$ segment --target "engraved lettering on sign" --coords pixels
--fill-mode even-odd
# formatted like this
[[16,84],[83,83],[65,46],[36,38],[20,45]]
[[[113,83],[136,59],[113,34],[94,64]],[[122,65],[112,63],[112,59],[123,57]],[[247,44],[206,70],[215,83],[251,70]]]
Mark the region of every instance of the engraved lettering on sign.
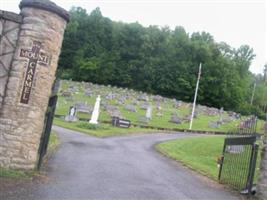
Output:
[[26,71],[25,79],[24,80],[22,92],[21,96],[20,103],[27,104],[28,104],[30,95],[31,93],[32,86],[35,73],[37,64],[45,65],[49,65],[50,59],[50,57],[41,50],[41,43],[37,41],[34,41],[33,44],[32,49],[30,50],[21,49],[20,53],[20,57],[28,58],[29,59]]

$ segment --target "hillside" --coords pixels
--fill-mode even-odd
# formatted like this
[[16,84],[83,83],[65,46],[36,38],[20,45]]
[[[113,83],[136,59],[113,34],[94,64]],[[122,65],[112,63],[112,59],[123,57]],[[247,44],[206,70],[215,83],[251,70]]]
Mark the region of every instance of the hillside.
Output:
[[[111,121],[111,116],[117,116],[124,119],[130,120],[132,124],[165,128],[188,129],[192,105],[176,99],[165,98],[158,95],[152,95],[130,89],[99,85],[86,82],[77,82],[62,80],[59,93],[59,97],[56,112],[56,116],[61,118],[64,122],[64,117],[68,114],[70,106],[75,106],[77,110],[77,116],[79,119],[89,121],[97,95],[101,95],[100,114],[99,119],[100,123]],[[238,125],[249,117],[243,117],[238,114],[233,112],[229,112],[205,106],[197,105],[193,126],[192,130],[218,131],[225,132],[235,130]],[[258,121],[258,130],[260,131],[263,125],[263,121]],[[151,118],[147,112],[148,107],[151,111]]]
[[[217,42],[209,32],[200,32],[188,33],[183,27],[178,25],[173,30],[168,27],[163,27],[153,26],[145,27],[138,23],[131,23],[117,22],[102,15],[101,11],[98,7],[89,14],[86,10],[78,7],[70,10],[71,19],[67,26],[63,41],[62,50],[59,61],[58,75],[63,79],[71,79],[77,81],[83,81],[128,88],[153,94],[159,94],[166,97],[178,99],[187,102],[192,102],[194,93],[198,70],[199,63],[202,62],[202,71],[199,91],[198,94],[198,102],[203,105],[219,108],[223,107],[227,110],[231,110],[246,115],[253,114],[265,119],[266,108],[267,90],[265,79],[262,75],[254,75],[249,71],[249,67],[255,55],[252,48],[245,44],[235,48],[224,42]],[[253,103],[251,106],[251,96],[255,80],[257,85],[254,97]]]

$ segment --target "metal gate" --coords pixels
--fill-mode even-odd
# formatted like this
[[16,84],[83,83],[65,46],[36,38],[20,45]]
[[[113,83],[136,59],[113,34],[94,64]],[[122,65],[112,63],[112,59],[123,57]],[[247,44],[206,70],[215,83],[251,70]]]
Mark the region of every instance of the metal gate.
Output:
[[251,194],[255,193],[255,187],[253,186],[255,170],[256,169],[257,157],[259,147],[256,143],[257,137],[256,131],[257,121],[256,117],[252,116],[251,118],[245,121],[239,128],[239,129],[232,133],[229,133],[225,139],[223,149],[223,153],[220,162],[219,176],[218,176],[220,183],[224,183],[230,185],[234,188],[238,190],[243,194]]
[[41,164],[44,156],[45,156],[47,149],[48,144],[51,130],[52,126],[55,109],[56,108],[57,98],[58,98],[56,94],[55,96],[50,97],[48,106],[47,111],[45,116],[44,127],[40,142],[39,151],[38,150],[39,156],[39,161],[38,159],[37,169],[40,169]]
[[244,194],[250,194],[254,192],[253,185],[254,176],[256,165],[258,149],[258,145],[256,143],[256,136],[248,136],[244,137],[236,137],[226,138],[223,149],[223,155],[219,173],[219,180],[221,183],[225,183],[230,185]]

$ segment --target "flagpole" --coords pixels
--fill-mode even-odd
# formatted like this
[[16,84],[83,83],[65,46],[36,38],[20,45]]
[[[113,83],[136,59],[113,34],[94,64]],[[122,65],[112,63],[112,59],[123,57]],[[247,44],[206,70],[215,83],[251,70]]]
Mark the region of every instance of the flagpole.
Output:
[[256,86],[256,82],[255,80],[252,93],[251,100],[250,104],[252,105],[253,104],[254,96]]
[[190,121],[190,125],[189,130],[193,129],[192,128],[193,119],[194,115],[196,102],[199,85],[199,82],[201,74],[201,69],[202,65],[201,62],[199,66],[199,70],[198,77],[196,87],[194,99],[192,112]]

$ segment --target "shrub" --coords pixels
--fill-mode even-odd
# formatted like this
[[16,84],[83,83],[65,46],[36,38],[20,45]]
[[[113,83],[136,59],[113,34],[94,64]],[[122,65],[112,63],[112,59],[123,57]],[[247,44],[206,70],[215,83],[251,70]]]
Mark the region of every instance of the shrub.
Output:
[[76,126],[80,128],[82,128],[92,130],[105,130],[109,129],[107,126],[98,124],[91,124],[87,122],[79,122]]

